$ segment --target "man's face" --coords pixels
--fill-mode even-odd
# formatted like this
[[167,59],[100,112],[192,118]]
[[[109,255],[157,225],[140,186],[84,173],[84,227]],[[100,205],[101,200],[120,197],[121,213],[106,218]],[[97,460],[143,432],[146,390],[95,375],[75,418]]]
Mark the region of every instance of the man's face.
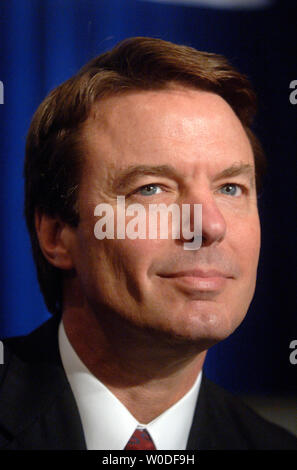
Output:
[[[260,232],[255,185],[253,154],[249,141],[240,122],[228,104],[220,97],[212,93],[179,87],[160,91],[133,92],[105,99],[93,112],[83,128],[84,164],[78,202],[81,221],[73,236],[72,258],[86,311],[91,308],[99,318],[101,310],[106,308],[116,319],[119,315],[136,325],[160,332],[166,332],[170,338],[210,345],[226,337],[240,324],[246,313],[254,292],[260,244]],[[94,208],[101,203],[108,203],[114,208],[115,220],[117,212],[117,196],[125,196],[126,204],[141,203],[148,211],[149,204],[202,204],[202,247],[197,250],[184,250],[184,240],[168,239],[96,239],[93,229],[99,218],[94,216]]]

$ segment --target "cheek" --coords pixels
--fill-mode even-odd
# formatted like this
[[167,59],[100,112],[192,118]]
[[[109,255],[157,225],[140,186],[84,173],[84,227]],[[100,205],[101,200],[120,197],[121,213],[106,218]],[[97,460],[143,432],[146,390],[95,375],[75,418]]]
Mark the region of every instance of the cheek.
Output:
[[160,255],[160,250],[163,242],[159,240],[140,240],[138,239],[134,240],[126,239],[124,240],[112,240],[111,242],[105,251],[107,258],[111,260],[116,269],[126,273],[128,275],[138,277],[140,281],[145,281],[152,261]]
[[108,304],[113,305],[117,301],[114,297],[114,292],[117,292],[117,297],[121,299],[121,303],[118,307],[119,311],[124,305],[129,305],[129,309],[135,307],[135,301],[138,305],[151,290],[151,283],[148,274],[150,265],[155,256],[156,247],[153,240],[104,240],[100,242],[100,247],[97,253],[100,264],[92,271],[92,280],[95,290],[100,290],[100,295]]
[[260,225],[258,215],[252,218],[248,218],[241,223],[238,227],[237,231],[235,232],[233,241],[236,245],[236,249],[238,257],[239,262],[245,272],[256,272],[258,263],[260,248]]

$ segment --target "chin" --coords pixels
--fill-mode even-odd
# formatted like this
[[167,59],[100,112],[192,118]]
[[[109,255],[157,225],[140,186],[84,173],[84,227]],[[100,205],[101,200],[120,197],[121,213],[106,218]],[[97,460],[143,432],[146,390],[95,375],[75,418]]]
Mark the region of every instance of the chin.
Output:
[[227,328],[226,325],[199,324],[179,332],[175,331],[176,337],[185,342],[196,344],[199,349],[208,349],[214,345],[222,341],[232,334],[235,328]]
[[179,314],[176,312],[168,322],[168,317],[164,316],[164,322],[160,321],[155,324],[151,324],[141,325],[155,336],[159,336],[159,340],[175,345],[187,345],[199,352],[206,350],[231,335],[243,319],[232,318],[224,312],[213,309],[209,310],[204,308],[203,310],[192,312],[189,310],[185,315],[185,311]]
[[208,342],[210,346],[209,347],[227,338],[237,329],[244,319],[247,311],[249,303],[235,303],[227,302],[224,298],[219,301],[203,301],[189,302],[186,309],[184,310],[184,314],[180,316],[182,320],[180,323],[186,337],[188,337],[192,340],[197,341]]

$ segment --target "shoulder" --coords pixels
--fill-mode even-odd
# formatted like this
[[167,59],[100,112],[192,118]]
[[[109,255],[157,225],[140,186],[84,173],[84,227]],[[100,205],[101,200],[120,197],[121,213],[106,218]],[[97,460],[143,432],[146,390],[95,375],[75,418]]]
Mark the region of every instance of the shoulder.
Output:
[[[41,361],[46,357],[51,356],[57,358],[57,350],[58,346],[57,339],[57,333],[60,320],[61,319],[57,316],[52,317],[30,333],[26,335],[6,338],[2,339],[2,342],[4,346],[4,354],[7,353],[9,358],[12,354],[18,356],[28,362],[36,362]],[[38,354],[35,353],[37,349]],[[4,360],[4,366],[6,361]]]
[[45,369],[60,365],[60,360],[57,334],[59,322],[58,318],[52,317],[36,329],[27,335],[15,337],[6,338],[2,340],[3,346],[3,354],[4,358],[3,363],[0,367],[0,387],[4,385],[11,374],[18,376],[17,384],[22,385],[22,377],[27,379],[27,374],[36,372],[40,375],[40,369]]
[[204,444],[210,448],[235,449],[297,449],[297,438],[290,433],[279,426],[266,420],[256,413],[239,398],[208,379],[204,375],[198,400],[197,413],[201,415],[199,419],[203,421],[202,425],[206,426],[209,432],[209,445],[206,440]]
[[12,375],[18,377],[17,385],[22,385],[22,379],[28,378],[28,374],[39,375],[43,369],[49,370],[53,368],[55,369],[61,365],[58,343],[58,332],[59,318],[52,317],[36,329],[27,335],[15,337],[6,338],[2,340],[3,345],[4,359],[2,366],[0,368],[0,386],[3,387],[6,383],[8,378]]
[[4,339],[4,364],[0,366],[0,448],[4,448],[27,430],[33,427],[39,417],[49,412],[56,396],[63,394],[67,384],[59,355],[57,335],[58,321],[55,317],[51,319],[29,335]]

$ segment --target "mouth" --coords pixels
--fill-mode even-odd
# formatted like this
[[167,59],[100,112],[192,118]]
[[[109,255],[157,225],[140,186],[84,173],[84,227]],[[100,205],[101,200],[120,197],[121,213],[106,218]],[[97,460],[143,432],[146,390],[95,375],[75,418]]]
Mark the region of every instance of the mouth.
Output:
[[217,270],[188,270],[186,271],[181,271],[172,273],[164,274],[160,274],[159,276],[180,286],[187,290],[193,291],[206,292],[211,292],[218,293],[223,290],[226,285],[227,281],[233,277],[227,273],[222,272]]

